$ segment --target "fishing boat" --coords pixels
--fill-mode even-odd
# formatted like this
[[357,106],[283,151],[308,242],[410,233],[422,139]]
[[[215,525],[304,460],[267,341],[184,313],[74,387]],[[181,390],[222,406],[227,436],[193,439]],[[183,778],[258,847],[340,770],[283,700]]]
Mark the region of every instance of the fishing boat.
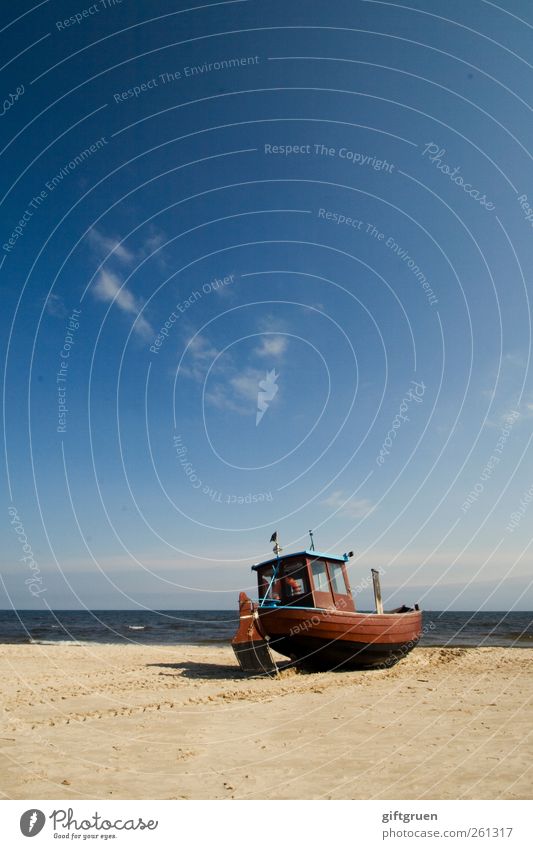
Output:
[[353,551],[341,556],[315,551],[312,531],[309,549],[283,556],[275,531],[271,539],[274,543],[274,557],[251,567],[258,579],[258,601],[254,602],[242,591],[239,597],[239,626],[232,645],[242,671],[249,673],[276,673],[278,668],[271,650],[289,659],[293,665],[313,670],[388,668],[400,660],[418,644],[422,629],[422,613],[416,603],[413,608],[405,606],[385,611],[382,604],[379,571],[372,569],[376,612],[358,612],[351,591],[347,566]]

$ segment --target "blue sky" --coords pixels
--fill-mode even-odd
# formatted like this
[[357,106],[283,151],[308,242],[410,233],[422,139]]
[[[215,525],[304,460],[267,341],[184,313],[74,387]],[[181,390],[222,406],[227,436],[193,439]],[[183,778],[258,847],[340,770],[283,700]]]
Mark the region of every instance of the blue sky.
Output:
[[[301,550],[312,527],[319,549],[356,552],[349,569],[355,586],[375,567],[383,568],[383,595],[394,605],[417,600],[429,609],[532,609],[531,562],[533,384],[530,367],[533,168],[531,149],[531,7],[523,1],[457,3],[416,2],[225,2],[213,4],[48,2],[3,9],[1,25],[8,44],[2,75],[2,331],[4,361],[4,510],[1,606],[24,608],[233,608],[238,590],[252,587],[250,565],[270,556],[269,536],[276,528],[286,550]],[[366,590],[357,600],[363,609],[372,603]]]

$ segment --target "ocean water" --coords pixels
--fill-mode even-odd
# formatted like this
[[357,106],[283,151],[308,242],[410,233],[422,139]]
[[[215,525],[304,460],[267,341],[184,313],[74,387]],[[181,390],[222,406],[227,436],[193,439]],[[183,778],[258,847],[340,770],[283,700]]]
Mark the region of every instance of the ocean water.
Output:
[[[51,644],[65,642],[162,644],[188,644],[227,643],[237,630],[238,611],[217,610],[209,611],[178,610],[144,611],[123,610],[87,611],[0,611],[0,643],[32,643]],[[533,648],[533,612],[452,612],[426,611],[424,615],[422,646],[491,646]]]

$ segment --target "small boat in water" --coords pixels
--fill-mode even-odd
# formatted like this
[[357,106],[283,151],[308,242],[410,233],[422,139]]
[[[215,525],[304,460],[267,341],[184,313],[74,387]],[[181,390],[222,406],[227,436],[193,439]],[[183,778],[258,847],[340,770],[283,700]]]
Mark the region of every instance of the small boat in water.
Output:
[[339,556],[315,551],[312,535],[310,549],[282,556],[276,533],[272,535],[275,557],[251,567],[258,577],[258,603],[254,602],[242,591],[239,598],[239,628],[231,643],[242,670],[253,673],[272,673],[278,671],[270,649],[290,659],[293,665],[315,670],[387,668],[395,664],[416,646],[420,639],[422,627],[422,614],[417,604],[412,608],[404,606],[388,611],[383,610],[378,571],[372,570],[376,608],[376,612],[357,612],[353,598],[346,566],[352,553]]

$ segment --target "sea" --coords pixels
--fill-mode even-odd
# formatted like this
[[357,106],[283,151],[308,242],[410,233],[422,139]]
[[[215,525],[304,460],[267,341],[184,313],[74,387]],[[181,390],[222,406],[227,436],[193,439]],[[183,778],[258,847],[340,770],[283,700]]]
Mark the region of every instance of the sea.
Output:
[[[224,644],[230,641],[237,628],[237,612],[226,610],[168,610],[150,611],[128,610],[62,610],[52,611],[0,610],[0,643],[9,644],[109,643],[114,644]],[[492,646],[523,648],[533,648],[533,612],[454,612],[424,611],[422,646],[459,647]]]

